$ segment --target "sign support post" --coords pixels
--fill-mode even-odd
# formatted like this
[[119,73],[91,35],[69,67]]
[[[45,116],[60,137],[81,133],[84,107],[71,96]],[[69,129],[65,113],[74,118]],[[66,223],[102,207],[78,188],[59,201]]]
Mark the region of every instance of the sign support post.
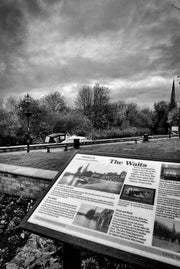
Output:
[[68,243],[64,243],[63,246],[63,269],[72,269],[77,268],[75,269],[80,269],[81,263],[80,254],[80,250],[76,248],[70,244]]

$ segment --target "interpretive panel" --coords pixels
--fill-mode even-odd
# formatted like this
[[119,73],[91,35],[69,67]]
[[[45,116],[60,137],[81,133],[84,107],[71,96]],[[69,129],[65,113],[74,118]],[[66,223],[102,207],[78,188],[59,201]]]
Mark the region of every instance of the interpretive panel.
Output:
[[49,229],[55,231],[55,235],[62,234],[68,234],[76,238],[90,241],[116,249],[148,258],[175,266],[180,266],[180,163],[175,163],[147,160],[132,159],[126,158],[88,154],[79,152],[74,155],[55,179],[49,189],[27,217],[24,221],[22,226],[26,228],[28,223],[41,227],[41,231]]

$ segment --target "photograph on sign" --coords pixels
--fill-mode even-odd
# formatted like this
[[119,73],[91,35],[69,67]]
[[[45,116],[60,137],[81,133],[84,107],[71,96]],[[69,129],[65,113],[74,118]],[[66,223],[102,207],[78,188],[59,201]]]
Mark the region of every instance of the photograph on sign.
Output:
[[161,170],[161,179],[168,180],[175,180],[180,181],[180,165],[168,164],[163,164]]
[[97,207],[84,204],[82,204],[74,219],[73,224],[85,227],[91,229],[106,233],[107,233],[109,227],[114,211],[106,208]]
[[72,172],[71,168],[70,166],[70,171],[67,171],[59,181],[59,184],[71,185],[72,186],[93,190],[97,190],[103,192],[107,192],[112,193],[119,194],[121,190],[127,172],[123,170],[123,167],[117,171],[112,172],[112,167],[110,167],[105,164],[88,162],[88,164],[85,163],[76,168],[76,172]]
[[160,217],[156,217],[155,222],[153,236],[153,240],[152,245],[157,247],[169,250],[175,252],[180,253],[180,218],[178,219],[171,219],[167,220],[166,218]]
[[120,198],[126,200],[142,203],[147,204],[153,205],[154,204],[155,190],[156,189],[143,188],[143,187],[128,185],[124,185],[122,193]]
[[85,153],[76,153],[66,165],[64,169],[58,174],[52,184],[28,216],[24,222],[24,228],[29,227],[35,232],[39,229],[41,231],[54,231],[52,237],[59,238],[65,235],[71,238],[74,245],[81,240],[98,244],[107,248],[123,251],[175,266],[180,266],[180,198],[180,188],[179,171],[180,165],[177,163],[163,162],[150,160],[143,160],[91,154]]

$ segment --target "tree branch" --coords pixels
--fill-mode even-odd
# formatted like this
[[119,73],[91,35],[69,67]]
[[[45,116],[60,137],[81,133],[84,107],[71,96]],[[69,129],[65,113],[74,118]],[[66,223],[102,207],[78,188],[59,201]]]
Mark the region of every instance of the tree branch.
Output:
[[170,5],[178,10],[180,10],[180,7],[178,7],[173,4]]

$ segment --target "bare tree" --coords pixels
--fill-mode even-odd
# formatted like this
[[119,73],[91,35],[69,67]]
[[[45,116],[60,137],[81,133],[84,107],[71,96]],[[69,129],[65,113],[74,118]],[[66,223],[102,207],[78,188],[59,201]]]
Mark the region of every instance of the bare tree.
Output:
[[180,10],[180,7],[175,6],[177,5],[172,4],[170,5],[178,10]]
[[49,113],[54,113],[58,112],[58,113],[63,111],[64,109],[65,111],[66,106],[63,98],[60,92],[56,91],[54,92],[49,94],[45,96],[41,99],[41,103],[49,110]]
[[79,90],[78,95],[76,99],[75,104],[76,108],[85,115],[85,116],[90,117],[92,112],[93,98],[93,92],[91,87],[89,86],[81,86],[83,87]]
[[93,88],[93,124],[95,128],[102,128],[107,127],[108,123],[109,101],[110,99],[109,94],[110,90],[108,88],[101,86],[98,84],[96,84]]

